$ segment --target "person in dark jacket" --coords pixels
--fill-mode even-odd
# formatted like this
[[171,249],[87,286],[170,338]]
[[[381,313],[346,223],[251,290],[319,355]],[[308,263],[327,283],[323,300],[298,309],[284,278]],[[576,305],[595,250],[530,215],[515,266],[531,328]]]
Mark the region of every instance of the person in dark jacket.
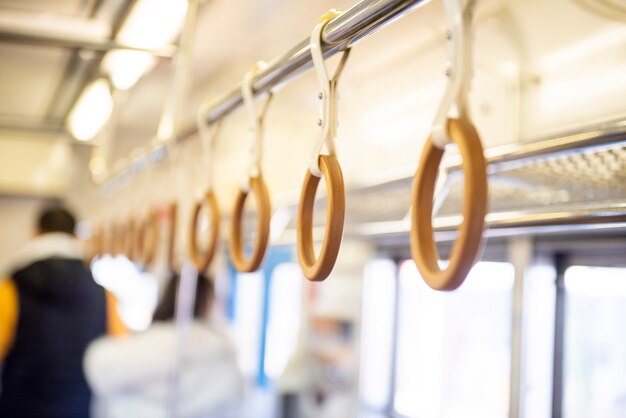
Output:
[[82,359],[87,346],[93,340],[109,331],[121,332],[120,322],[115,313],[112,298],[95,282],[89,269],[85,264],[82,243],[74,236],[75,218],[63,207],[52,207],[43,211],[39,218],[37,236],[15,253],[5,271],[0,273],[0,417],[41,418],[80,418],[89,416],[90,392],[82,370]]

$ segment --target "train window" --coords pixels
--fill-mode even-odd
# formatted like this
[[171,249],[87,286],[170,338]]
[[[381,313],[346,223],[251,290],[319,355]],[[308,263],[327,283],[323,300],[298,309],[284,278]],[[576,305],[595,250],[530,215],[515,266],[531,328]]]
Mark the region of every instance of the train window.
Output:
[[553,366],[555,319],[555,306],[556,290],[555,283],[556,271],[552,265],[544,264],[537,264],[530,267],[525,277],[525,290],[523,312],[524,341],[523,346],[523,409],[523,416],[529,418],[549,418],[552,414]]
[[273,271],[271,281],[269,312],[269,317],[267,327],[267,333],[264,371],[269,378],[276,379],[281,375],[297,347],[301,324],[302,287],[303,279],[301,271],[298,265],[294,263],[284,263],[278,265]]
[[565,271],[566,307],[564,360],[564,396],[563,403],[564,417],[570,418],[595,417],[605,417],[609,418],[626,416],[626,327],[626,268],[616,268],[573,266]]
[[238,273],[236,279],[237,283],[235,287],[236,296],[235,297],[236,302],[233,323],[233,332],[238,351],[240,366],[245,376],[253,379],[257,377],[259,371],[259,367],[262,326],[262,318],[264,283],[264,276],[262,272],[257,272],[253,273]]
[[360,397],[366,407],[378,411],[384,410],[390,402],[392,382],[393,340],[395,313],[396,283],[396,264],[391,260],[380,259],[369,262],[365,265],[364,272],[361,329],[360,387]]
[[446,293],[433,291],[424,283],[412,261],[405,261],[400,267],[399,279],[398,332],[396,354],[394,408],[400,415],[415,417],[507,417],[509,402],[512,299],[514,276],[514,268],[510,263],[478,262],[462,287],[453,292]]

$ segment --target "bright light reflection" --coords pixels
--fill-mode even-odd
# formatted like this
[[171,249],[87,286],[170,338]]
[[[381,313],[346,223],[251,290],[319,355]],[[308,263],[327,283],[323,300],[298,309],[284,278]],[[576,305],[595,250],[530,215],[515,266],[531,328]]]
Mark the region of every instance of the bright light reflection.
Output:
[[[187,0],[141,0],[136,3],[116,38],[121,44],[141,48],[158,50],[173,42],[177,36],[183,24],[187,8]],[[156,62],[154,58],[148,53],[139,51],[122,50],[108,52],[103,62],[103,68],[108,72],[115,87],[123,90],[131,88],[139,79],[142,75],[152,69]]]
[[609,29],[603,30],[593,36],[587,37],[583,40],[567,47],[561,48],[545,56],[541,60],[540,65],[543,72],[551,71],[557,68],[561,68],[576,61],[578,61],[600,51],[615,50],[626,41],[626,28],[623,26],[610,26]]
[[391,260],[380,259],[371,261],[365,265],[364,272],[361,335],[360,388],[361,398],[368,407],[381,411],[389,405],[392,373],[393,345],[393,328],[395,305],[396,281],[396,264]]
[[436,86],[432,86],[423,89],[417,94],[403,96],[376,106],[367,112],[363,120],[367,140],[374,145],[387,147],[391,144],[398,146],[403,145],[414,139],[418,132],[428,132],[433,120],[434,112],[432,104],[437,96],[441,94],[441,89]]
[[152,314],[157,304],[158,298],[158,286],[156,278],[149,272],[140,271],[136,265],[123,256],[114,256],[106,255],[95,260],[91,267],[94,278],[99,284],[115,295],[119,303],[118,307],[120,316],[129,329],[136,331],[142,331],[148,328],[152,320]]
[[124,44],[136,47],[158,49],[166,45],[176,37],[183,23],[187,7],[187,0],[139,0],[133,8],[117,36],[117,40]]
[[565,112],[569,109],[579,108],[600,98],[604,97],[613,92],[622,90],[622,86],[626,85],[626,66],[621,66],[610,69],[598,74],[588,74],[580,76],[566,77],[558,77],[546,78],[539,93],[539,98],[542,112],[547,116],[554,114],[559,114]]
[[148,53],[138,51],[120,50],[108,52],[103,61],[103,66],[110,75],[112,82],[117,89],[126,90],[132,87],[144,73],[148,72],[155,65],[156,60]]
[[265,373],[272,379],[279,378],[296,349],[300,328],[303,277],[299,265],[292,263],[279,264],[274,270],[271,279],[270,310],[267,331],[267,343],[265,363]]
[[565,276],[565,286],[569,294],[583,295],[589,297],[601,297],[622,298],[626,297],[626,276],[625,269],[599,267],[573,266],[568,269]]
[[508,415],[511,324],[511,305],[514,270],[513,266],[507,263],[478,262],[474,267],[463,285],[453,292],[440,292],[432,290],[423,282],[412,260],[401,264],[400,275],[398,333],[398,343],[396,355],[396,389],[394,401],[397,412],[405,416],[460,418],[504,418]]
[[525,275],[524,305],[522,310],[524,334],[524,359],[525,365],[523,374],[525,391],[523,399],[524,403],[523,408],[525,418],[550,418],[552,411],[552,383],[555,304],[555,268],[550,265],[535,265],[530,267]]
[[274,242],[279,239],[282,234],[285,230],[292,218],[292,211],[286,208],[277,210],[271,217],[270,230],[270,242]]
[[113,101],[108,84],[105,79],[99,79],[90,84],[84,89],[72,110],[68,118],[68,126],[71,133],[77,140],[86,141],[94,138],[108,120],[113,110]]
[[244,374],[250,378],[256,377],[258,373],[259,357],[259,351],[261,335],[261,325],[264,277],[262,272],[256,272],[252,273],[241,273],[237,275],[235,315],[233,325],[233,332],[239,355],[239,365]]
[[621,268],[573,266],[565,271],[566,302],[565,309],[564,372],[563,417],[570,418],[604,417],[609,418],[626,416],[626,335],[623,331],[626,327],[626,269]]

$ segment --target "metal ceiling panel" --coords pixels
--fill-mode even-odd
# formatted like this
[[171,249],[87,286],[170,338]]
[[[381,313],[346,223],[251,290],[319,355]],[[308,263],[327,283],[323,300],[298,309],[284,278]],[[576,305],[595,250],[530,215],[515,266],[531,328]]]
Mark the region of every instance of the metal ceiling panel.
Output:
[[68,16],[81,16],[90,8],[94,0],[56,0],[52,1],[48,0],[0,0],[0,8],[4,8],[32,12],[43,12]]
[[0,184],[0,194],[13,195],[60,196],[65,192],[72,174],[73,163],[71,145],[58,135],[49,135],[44,142],[40,134],[35,136],[22,133],[15,133],[1,132],[0,137]]
[[58,48],[50,48],[5,44],[0,42],[0,90],[2,94],[0,98],[0,116],[4,119],[27,119],[37,123],[45,117],[57,86],[64,74],[66,64],[71,52]]

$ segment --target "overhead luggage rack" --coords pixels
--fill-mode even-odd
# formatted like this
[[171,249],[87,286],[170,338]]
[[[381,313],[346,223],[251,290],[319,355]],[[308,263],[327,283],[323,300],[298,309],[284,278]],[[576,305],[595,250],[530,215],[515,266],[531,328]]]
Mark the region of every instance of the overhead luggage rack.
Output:
[[[489,229],[498,229],[497,235],[507,234],[506,229],[516,233],[527,231],[555,230],[599,224],[623,223],[626,228],[626,120],[609,123],[590,129],[513,147],[488,150],[489,194],[489,211],[486,220]],[[406,212],[409,206],[412,177],[407,176],[363,187],[348,188],[346,204],[346,234],[359,237],[380,237],[406,234],[411,226]],[[445,198],[432,222],[441,239],[453,239],[454,235],[440,232],[454,231],[462,219],[459,214],[462,200],[463,175],[453,155],[446,163],[447,184],[444,188]],[[323,227],[325,200],[321,197],[316,204],[316,226]],[[291,220],[280,240],[286,243],[294,239],[295,219]]]
[[[528,212],[536,211],[540,212],[565,210],[570,211],[585,207],[595,207],[605,205],[610,208],[626,201],[626,122],[614,124],[617,129],[610,129],[599,136],[593,131],[586,134],[576,134],[560,138],[550,139],[519,147],[519,152],[510,155],[504,154],[490,159],[489,165],[491,193],[490,198],[491,213],[511,211]],[[450,192],[440,210],[439,215],[447,215],[457,213],[461,194],[459,179],[462,174],[456,166],[449,169]]]

